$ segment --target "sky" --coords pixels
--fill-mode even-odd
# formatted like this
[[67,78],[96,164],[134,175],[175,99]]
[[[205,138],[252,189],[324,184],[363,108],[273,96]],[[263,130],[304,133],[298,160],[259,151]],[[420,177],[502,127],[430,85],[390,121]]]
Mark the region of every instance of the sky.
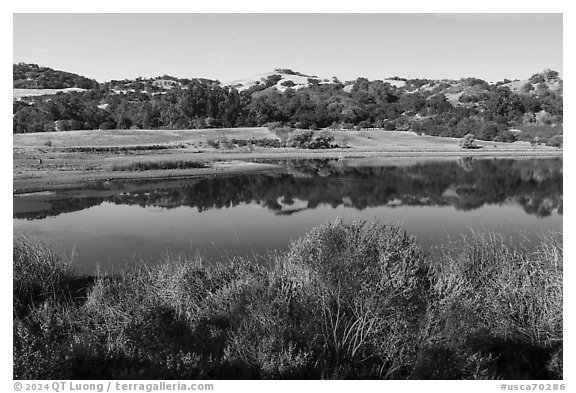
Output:
[[13,14],[13,62],[27,62],[75,73],[103,82],[107,80],[168,75],[184,78],[202,77],[227,82],[271,71],[275,68],[286,68],[324,78],[336,76],[342,80],[353,80],[359,77],[378,79],[394,76],[410,78],[458,79],[471,76],[494,82],[505,79],[524,79],[547,68],[562,72],[563,14],[266,14]]

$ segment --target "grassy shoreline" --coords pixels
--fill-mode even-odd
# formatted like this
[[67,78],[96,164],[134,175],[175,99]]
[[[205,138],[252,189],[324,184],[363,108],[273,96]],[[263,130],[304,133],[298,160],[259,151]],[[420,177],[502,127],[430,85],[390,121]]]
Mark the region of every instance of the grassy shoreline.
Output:
[[[470,150],[459,148],[457,139],[414,135],[413,133],[375,130],[365,131],[335,131],[336,142],[349,148],[313,150],[290,148],[253,148],[215,149],[206,143],[211,138],[242,139],[277,137],[265,128],[249,129],[193,130],[167,130],[163,131],[133,130],[59,132],[31,134],[15,134],[13,148],[13,187],[15,193],[53,190],[95,180],[199,176],[265,169],[263,164],[251,164],[245,161],[256,159],[275,159],[302,158],[337,159],[377,157],[384,159],[423,158],[442,159],[449,157],[506,158],[555,157],[562,156],[562,149],[538,146],[532,146],[528,143],[518,142],[512,144],[480,141],[481,149]],[[205,164],[207,168],[154,170],[154,168],[178,168],[177,162],[191,162]],[[130,171],[118,172],[113,168],[137,166],[149,169],[139,172]],[[218,164],[225,160],[230,164]]]
[[562,270],[563,262],[561,237],[549,235],[531,250],[510,245],[500,236],[492,234],[470,234],[461,243],[448,245],[442,257],[431,257],[420,250],[416,240],[397,227],[365,222],[335,222],[318,226],[292,244],[286,253],[270,255],[266,268],[248,259],[235,257],[212,266],[201,260],[172,255],[156,266],[144,266],[117,276],[75,277],[69,265],[45,247],[17,238],[14,243],[14,377],[20,379],[185,379],[271,378],[498,379],[562,379]]

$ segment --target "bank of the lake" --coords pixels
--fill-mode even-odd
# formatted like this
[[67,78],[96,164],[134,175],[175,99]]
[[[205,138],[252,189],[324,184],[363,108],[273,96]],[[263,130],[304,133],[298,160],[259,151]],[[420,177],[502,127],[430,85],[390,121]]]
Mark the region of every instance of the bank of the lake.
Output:
[[[66,188],[97,180],[149,178],[147,179],[174,178],[255,171],[270,169],[271,164],[255,163],[250,161],[268,159],[360,158],[377,157],[382,159],[483,157],[487,158],[562,157],[562,149],[543,146],[533,146],[525,142],[510,143],[477,141],[478,149],[462,149],[457,138],[433,137],[406,132],[375,130],[351,131],[332,131],[336,145],[346,148],[316,150],[289,148],[268,148],[264,147],[219,149],[210,146],[209,141],[213,139],[228,140],[234,138],[252,139],[277,138],[270,130],[262,128],[193,130],[102,130],[14,134],[13,139],[13,183],[14,193],[34,192]],[[153,165],[149,170],[134,171],[117,169],[137,165],[158,164],[165,165],[179,162],[198,163],[198,168],[156,170]]]

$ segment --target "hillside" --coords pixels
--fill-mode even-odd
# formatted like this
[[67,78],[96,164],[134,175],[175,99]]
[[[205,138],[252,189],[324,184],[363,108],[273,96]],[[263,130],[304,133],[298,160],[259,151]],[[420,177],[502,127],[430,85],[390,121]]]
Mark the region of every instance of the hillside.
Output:
[[330,83],[327,79],[321,80],[315,77],[309,75],[292,73],[288,69],[287,72],[278,69],[273,71],[268,72],[237,80],[222,83],[225,86],[229,86],[241,92],[256,86],[262,85],[268,88],[274,88],[280,91],[284,91],[289,87],[295,90],[311,86],[311,82],[317,83]]
[[539,73],[532,75],[531,78],[524,80],[518,80],[501,85],[509,88],[513,92],[519,94],[537,95],[539,92],[548,91],[558,92],[562,95],[563,85],[563,81],[558,72],[547,69]]
[[223,83],[203,78],[178,78],[166,75],[132,80],[114,80],[93,86],[84,91],[79,89],[87,79],[80,76],[35,65],[14,64],[14,85],[71,86],[58,88],[69,93],[54,95],[55,90],[15,90],[14,114],[13,133],[31,132],[102,129],[187,129],[271,126],[292,129],[378,129],[415,132],[428,135],[460,138],[471,132],[477,139],[512,142],[518,139],[540,143],[562,134],[563,108],[563,80],[557,72],[546,69],[524,81],[505,81],[490,83],[477,78],[464,78],[457,80],[411,79],[396,77],[370,81],[365,78],[342,82],[336,76],[330,79],[286,69],[277,69],[251,77]]
[[80,75],[68,72],[56,70],[48,67],[41,67],[35,64],[18,63],[13,65],[13,89],[60,89],[75,88],[90,89],[98,87],[98,82]]

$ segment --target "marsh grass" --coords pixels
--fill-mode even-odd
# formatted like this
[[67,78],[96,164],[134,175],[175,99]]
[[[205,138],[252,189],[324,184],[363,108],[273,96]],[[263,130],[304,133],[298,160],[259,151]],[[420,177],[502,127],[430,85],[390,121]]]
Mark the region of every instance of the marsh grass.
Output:
[[115,146],[85,146],[63,147],[57,149],[64,152],[104,153],[118,153],[130,151],[139,151],[162,150],[175,149],[180,148],[184,148],[188,146],[187,144],[179,144],[165,145],[156,144],[152,145],[137,145]]
[[158,170],[181,169],[185,169],[206,168],[210,166],[206,163],[191,161],[185,161],[181,160],[175,161],[168,161],[156,161],[138,162],[134,162],[127,164],[113,165],[111,168],[112,171],[139,171]]
[[420,251],[416,241],[399,228],[366,222],[334,222],[316,228],[291,244],[289,252],[270,255],[266,267],[247,258],[232,257],[213,264],[202,259],[167,254],[159,265],[141,265],[115,276],[100,275],[91,279],[75,276],[68,265],[47,248],[24,239],[14,240],[14,379],[75,379],[326,378],[562,378],[562,244],[551,234],[532,250],[512,247],[501,238],[491,234],[472,234],[460,244],[448,247],[443,258],[432,259]]

